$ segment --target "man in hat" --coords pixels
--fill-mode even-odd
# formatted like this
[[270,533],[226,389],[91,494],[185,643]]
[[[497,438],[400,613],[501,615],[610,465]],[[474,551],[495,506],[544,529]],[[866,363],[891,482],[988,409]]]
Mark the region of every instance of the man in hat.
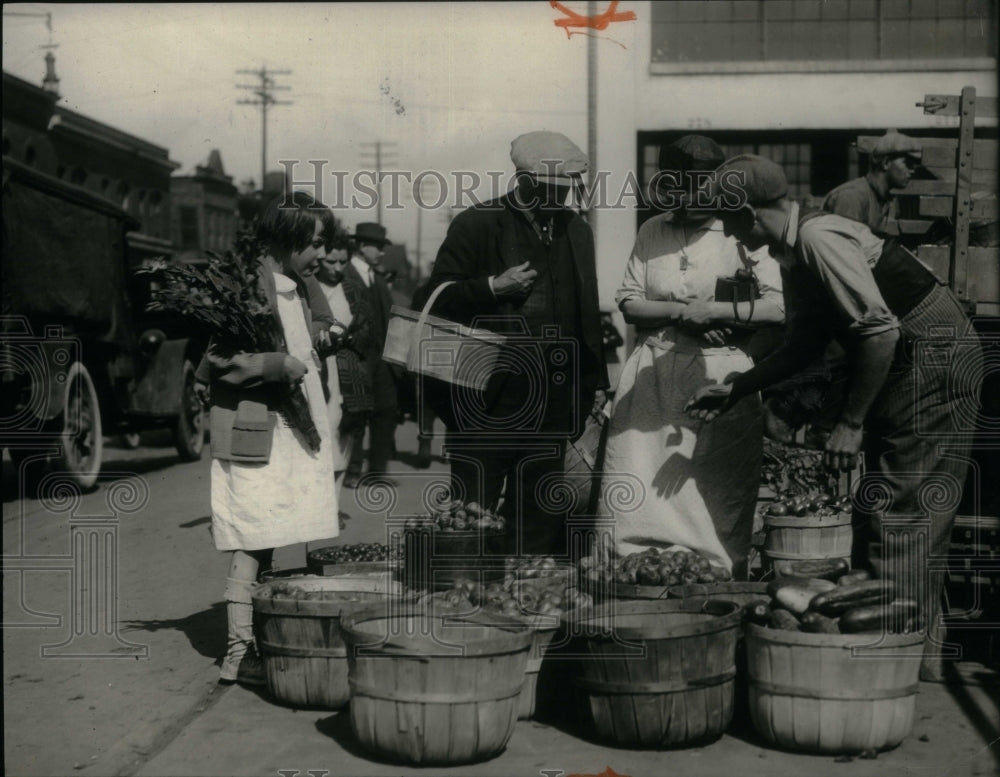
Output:
[[511,158],[517,171],[515,187],[505,195],[465,210],[453,220],[436,258],[428,289],[450,281],[433,309],[435,314],[466,324],[477,324],[509,336],[499,363],[482,393],[450,385],[438,410],[447,425],[453,488],[467,499],[492,509],[503,495],[512,553],[565,553],[565,512],[557,505],[566,442],[582,433],[584,420],[608,387],[599,308],[593,235],[587,223],[565,204],[571,186],[582,187],[588,157],[571,141],[559,133],[540,131],[519,136],[511,144]]
[[[389,242],[386,229],[378,223],[363,222],[357,225],[354,234],[350,262],[344,269],[344,275],[348,282],[360,284],[366,289],[371,313],[371,328],[370,349],[365,358],[365,365],[370,375],[373,407],[368,426],[370,431],[369,452],[369,473],[391,483],[387,475],[388,463],[393,451],[398,402],[396,382],[388,364],[381,359],[386,336],[392,303],[391,293],[381,271],[380,263],[385,247]],[[364,463],[364,445],[365,424],[355,428],[351,455],[344,481],[344,487],[355,488],[361,476]]]
[[823,210],[866,224],[876,235],[885,235],[889,226],[893,203],[892,190],[905,188],[921,161],[922,147],[919,141],[890,129],[872,148],[870,169],[866,175],[844,183],[832,190],[823,201]]
[[[928,569],[929,558],[945,559],[967,469],[968,438],[961,432],[976,415],[982,375],[982,349],[956,298],[905,248],[875,236],[864,224],[820,211],[805,213],[787,197],[788,185],[781,167],[762,156],[742,155],[725,162],[715,183],[740,181],[742,197],[719,200],[726,231],[750,246],[770,244],[782,266],[788,327],[784,344],[770,357],[745,373],[729,375],[723,383],[700,390],[688,405],[691,414],[709,421],[740,399],[790,375],[813,359],[834,335],[846,346],[850,376],[840,415],[826,443],[825,460],[830,468],[853,469],[859,451],[865,455],[865,478],[855,494],[855,562],[882,578],[895,580],[899,597],[916,599],[930,633],[920,677],[930,680],[943,677],[938,648],[944,627],[936,621],[943,582],[942,568]],[[963,380],[953,380],[955,370],[962,372]],[[954,498],[936,498],[949,491]]]

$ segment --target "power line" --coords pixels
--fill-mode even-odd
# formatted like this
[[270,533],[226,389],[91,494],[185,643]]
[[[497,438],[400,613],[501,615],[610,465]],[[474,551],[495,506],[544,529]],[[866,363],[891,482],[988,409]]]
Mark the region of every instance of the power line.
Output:
[[260,78],[260,83],[255,85],[247,84],[237,84],[235,88],[250,90],[257,98],[237,100],[237,104],[260,106],[262,118],[262,142],[260,190],[264,190],[267,165],[267,116],[268,108],[273,105],[292,105],[291,101],[276,99],[272,93],[276,91],[285,91],[290,90],[290,86],[282,86],[275,84],[273,76],[291,74],[292,70],[282,69],[268,69],[263,66],[258,70],[248,69],[237,70],[236,74],[252,75]]
[[376,176],[377,223],[381,225],[382,221],[381,175],[384,164],[396,162],[391,153],[384,153],[383,147],[395,146],[399,144],[392,142],[376,141],[372,143],[362,143],[362,147],[369,147],[373,148],[373,152],[364,152],[373,154],[374,159],[363,159],[362,164],[374,164],[374,168]]

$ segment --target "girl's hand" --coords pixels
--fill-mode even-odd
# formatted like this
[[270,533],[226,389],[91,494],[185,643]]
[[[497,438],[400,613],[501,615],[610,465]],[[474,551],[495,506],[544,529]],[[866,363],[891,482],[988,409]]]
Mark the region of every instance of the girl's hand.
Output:
[[290,384],[295,384],[300,382],[308,371],[308,366],[295,357],[288,354],[284,356],[284,368],[286,379]]

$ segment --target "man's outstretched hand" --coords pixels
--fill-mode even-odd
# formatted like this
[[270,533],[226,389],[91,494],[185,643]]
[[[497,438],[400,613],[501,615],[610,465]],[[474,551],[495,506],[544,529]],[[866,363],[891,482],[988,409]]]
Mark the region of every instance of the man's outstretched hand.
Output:
[[852,471],[857,463],[858,455],[862,446],[863,434],[862,428],[853,426],[839,421],[833,428],[825,444],[824,463],[829,470]]
[[691,417],[706,421],[711,421],[731,406],[732,384],[713,384],[700,388],[685,406],[685,410]]

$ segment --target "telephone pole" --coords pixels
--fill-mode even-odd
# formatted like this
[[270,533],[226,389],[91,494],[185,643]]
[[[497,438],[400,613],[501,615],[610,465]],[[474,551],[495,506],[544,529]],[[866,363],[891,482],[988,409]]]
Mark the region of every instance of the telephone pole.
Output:
[[291,105],[291,101],[277,99],[271,94],[275,91],[288,91],[290,87],[276,85],[272,76],[292,74],[290,70],[268,70],[263,64],[259,70],[247,69],[236,70],[237,74],[253,75],[260,79],[260,84],[236,84],[237,88],[251,90],[256,99],[240,99],[237,104],[260,106],[262,119],[262,140],[260,189],[263,193],[265,183],[267,160],[267,115],[269,106],[276,105]]
[[372,143],[364,143],[360,145],[373,150],[364,152],[368,158],[362,160],[362,164],[373,164],[376,177],[377,223],[381,225],[382,220],[381,176],[383,169],[383,165],[394,163],[393,154],[386,149],[398,144],[391,142],[376,141]]

